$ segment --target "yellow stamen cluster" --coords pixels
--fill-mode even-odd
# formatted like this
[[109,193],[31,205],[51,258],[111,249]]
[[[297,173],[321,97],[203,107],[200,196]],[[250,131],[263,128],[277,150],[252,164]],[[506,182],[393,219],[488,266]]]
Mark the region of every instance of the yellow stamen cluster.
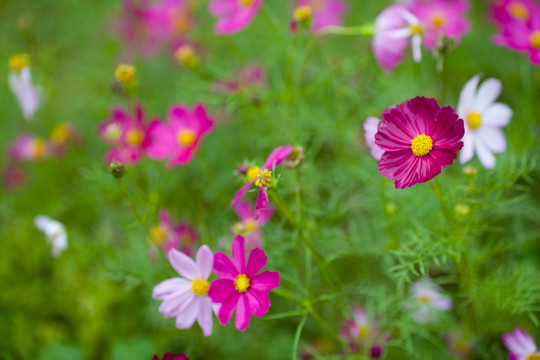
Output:
[[481,126],[482,122],[482,117],[479,113],[475,112],[470,112],[472,113],[469,113],[466,120],[467,120],[467,123],[470,129],[476,129]]
[[40,139],[35,139],[33,144],[32,155],[34,159],[39,159],[43,158],[46,154],[46,143],[44,140]]
[[184,147],[188,147],[192,145],[195,141],[196,138],[194,132],[190,130],[183,130],[178,133],[177,138],[178,143]]
[[244,274],[242,274],[237,276],[234,282],[235,289],[239,292],[242,293],[246,292],[249,289],[250,285],[250,279]]
[[414,155],[419,156],[424,156],[428,154],[429,154],[433,147],[433,142],[430,136],[422,134],[423,135],[418,135],[414,138],[411,141],[411,149]]
[[258,226],[257,222],[253,219],[248,219],[243,222],[244,228],[246,233],[248,234],[252,232],[258,228]]
[[253,1],[254,0],[239,0],[240,4],[246,7],[248,7],[252,5]]
[[437,28],[444,26],[445,22],[445,17],[441,14],[435,14],[431,19],[433,26]]
[[537,354],[531,354],[527,356],[527,360],[540,360],[540,354],[536,353]]
[[136,67],[130,64],[119,64],[116,69],[115,73],[115,77],[118,82],[125,86],[129,86],[131,87],[135,85],[136,83]]
[[530,43],[532,47],[536,49],[540,49],[540,30],[537,30],[533,32],[530,37]]
[[59,145],[62,144],[66,143],[69,139],[71,134],[71,131],[69,125],[65,124],[60,124],[55,127],[51,133],[51,138],[52,142]]
[[137,129],[130,129],[126,135],[126,140],[128,144],[133,146],[137,146],[141,144],[143,139],[143,135],[141,131]]
[[26,54],[20,53],[22,54],[16,54],[12,56],[9,60],[9,67],[14,71],[19,72],[27,66],[29,65],[30,61],[30,57]]
[[156,225],[151,229],[151,233],[150,233],[152,241],[153,241],[159,245],[160,245],[167,239],[168,235],[167,231],[162,226],[158,225]]
[[209,284],[207,280],[201,279],[194,279],[192,282],[192,290],[194,294],[198,296],[202,296],[207,294],[209,290]]
[[529,11],[525,5],[516,1],[511,3],[510,3],[507,8],[508,11],[514,18],[522,20],[527,20],[529,17]]
[[304,6],[300,6],[295,9],[293,13],[293,17],[296,21],[301,23],[310,21],[312,16],[312,10],[311,6],[305,5]]
[[411,31],[413,35],[418,34],[422,34],[424,30],[421,24],[411,24],[410,27]]
[[189,68],[194,68],[198,67],[199,63],[199,57],[194,47],[190,45],[186,44],[178,48],[175,52],[175,58],[178,63]]
[[253,181],[256,186],[260,187],[269,185],[272,180],[272,171],[271,171],[267,169],[263,169],[262,171],[256,166],[254,166],[247,171],[246,175],[249,181]]
[[369,329],[367,326],[363,325],[360,325],[358,329],[358,333],[359,337],[363,340],[366,340],[369,334]]
[[429,295],[422,295],[419,297],[419,301],[424,304],[428,304],[429,303],[431,299]]

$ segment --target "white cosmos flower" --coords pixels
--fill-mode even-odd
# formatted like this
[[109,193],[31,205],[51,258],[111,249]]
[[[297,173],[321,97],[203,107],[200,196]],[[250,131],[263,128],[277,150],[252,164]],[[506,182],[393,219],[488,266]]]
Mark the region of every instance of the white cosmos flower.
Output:
[[397,39],[410,38],[413,57],[413,60],[418,63],[421,61],[422,55],[421,50],[422,40],[422,36],[424,29],[423,25],[418,18],[404,8],[400,10],[402,18],[407,22],[406,26],[392,31],[388,32],[387,36],[390,38]]
[[18,101],[24,116],[27,120],[31,119],[39,106],[39,98],[37,89],[32,82],[31,72],[29,66],[26,66],[19,71],[11,71],[8,79],[11,90],[17,99]]
[[46,234],[48,240],[52,246],[52,250],[51,252],[54,257],[58,257],[62,251],[68,247],[68,243],[67,234],[64,225],[58,221],[54,220],[47,216],[43,215],[39,215],[34,219],[34,223],[37,228]]
[[415,282],[410,288],[411,298],[408,307],[415,309],[414,320],[421,324],[426,324],[431,322],[436,319],[436,311],[448,311],[452,306],[452,300],[443,294],[440,287],[433,283],[430,278],[424,278]]
[[477,75],[468,81],[461,92],[457,108],[457,114],[464,120],[465,126],[465,135],[462,141],[464,145],[460,153],[459,162],[463,164],[471,160],[476,152],[481,163],[486,168],[494,168],[496,161],[493,153],[501,153],[505,151],[506,147],[506,142],[504,134],[501,128],[508,124],[513,113],[512,111],[506,104],[495,102],[502,90],[502,85],[499,80],[492,78],[486,80],[478,87],[480,77]]

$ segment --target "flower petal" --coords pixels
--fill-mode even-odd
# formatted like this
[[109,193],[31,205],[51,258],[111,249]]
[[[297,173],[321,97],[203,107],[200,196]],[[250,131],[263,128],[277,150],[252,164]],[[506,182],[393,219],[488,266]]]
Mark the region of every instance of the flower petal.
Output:
[[233,280],[229,279],[216,279],[210,283],[210,287],[209,290],[208,295],[214,303],[222,303],[235,294],[236,292]]
[[258,219],[261,213],[268,207],[269,201],[266,187],[262,185],[259,189],[258,196],[256,201],[255,212],[255,219]]
[[250,288],[247,293],[250,304],[250,308],[256,316],[261,317],[265,315],[268,311],[271,304],[268,293],[269,292],[256,290],[252,288]]
[[288,144],[289,145],[282,146],[275,149],[274,149],[268,157],[264,164],[263,169],[271,169],[280,165],[284,160],[288,158],[292,151],[292,146]]
[[506,140],[503,131],[499,128],[485,125],[477,129],[477,136],[481,138],[488,149],[495,153],[501,153],[505,151],[506,147]]
[[250,278],[254,277],[256,273],[260,271],[266,265],[267,261],[267,257],[265,254],[264,250],[259,248],[255,248],[257,249],[252,250],[249,256],[247,265],[245,269],[246,275]]
[[486,109],[486,110],[482,115],[482,122],[486,125],[501,127],[506,126],[509,122],[513,114],[512,110],[505,104],[501,103],[494,103]]
[[235,291],[232,295],[232,296],[226,299],[222,304],[218,314],[218,319],[220,324],[222,325],[226,325],[230,320],[232,316],[232,314],[238,302],[240,295],[239,293]]
[[240,331],[244,331],[249,325],[250,320],[253,312],[250,305],[247,293],[242,295],[240,295],[236,310],[235,323],[236,328]]
[[237,235],[233,240],[231,244],[231,249],[233,262],[236,268],[240,274],[245,273],[245,261],[246,263],[245,254],[245,240],[243,236]]
[[248,182],[236,192],[230,206],[233,208],[236,206],[239,201],[245,194],[250,188],[253,184],[253,182]]
[[194,299],[195,295],[190,291],[178,291],[180,292],[171,295],[165,299],[159,307],[158,310],[166,318],[172,317],[181,314],[182,310],[191,303]]
[[214,255],[214,260],[213,269],[216,274],[222,278],[234,280],[239,274],[238,270],[229,257],[225,254],[221,252],[216,252]]
[[176,321],[176,327],[179,329],[186,329],[191,327],[194,323],[196,319],[199,312],[200,303],[200,299],[198,296],[194,296],[193,300],[186,305],[182,307],[180,311],[180,315],[177,316]]
[[206,279],[210,276],[213,266],[214,257],[209,247],[204,245],[199,248],[196,257],[196,265],[198,270],[198,274],[201,279]]
[[199,312],[198,315],[197,320],[203,332],[203,336],[210,336],[212,333],[213,323],[213,319],[211,305],[210,301],[208,297],[205,296],[200,298]]
[[502,90],[502,85],[500,81],[493,78],[491,78],[484,81],[479,87],[475,103],[474,108],[477,112],[482,113],[490,106],[494,103],[497,98]]
[[179,274],[187,279],[192,280],[196,278],[198,274],[197,268],[194,262],[190,257],[183,253],[175,249],[171,249],[168,253],[168,257],[169,261],[173,267]]
[[476,98],[476,92],[477,88],[480,78],[481,77],[477,75],[467,81],[460,94],[458,103],[457,110],[458,115],[462,118],[466,118],[469,112],[473,111]]
[[161,282],[154,287],[152,293],[152,298],[158,300],[163,300],[172,294],[182,292],[189,291],[191,288],[191,282],[187,280],[180,278],[172,278]]
[[258,274],[251,278],[250,287],[256,290],[263,291],[267,292],[275,288],[279,287],[280,279],[279,272],[275,271],[265,271],[259,274]]
[[475,139],[475,149],[480,161],[484,167],[485,168],[489,169],[494,167],[496,162],[495,158],[484,143],[484,142],[481,138],[477,137]]
[[468,162],[473,158],[474,154],[474,136],[471,132],[467,132],[462,140],[464,145],[460,153],[460,155],[459,160],[461,164],[464,164]]

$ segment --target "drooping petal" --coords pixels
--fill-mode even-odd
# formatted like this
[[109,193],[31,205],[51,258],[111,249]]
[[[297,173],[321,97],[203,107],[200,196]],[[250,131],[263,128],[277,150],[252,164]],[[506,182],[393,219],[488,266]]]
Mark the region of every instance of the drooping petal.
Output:
[[264,164],[263,169],[271,169],[278,166],[285,160],[288,158],[292,151],[292,146],[288,144],[289,145],[282,146],[275,149],[274,149],[268,157]]
[[263,225],[267,222],[268,222],[272,215],[274,211],[274,208],[270,205],[268,205],[265,209],[261,210],[260,214],[256,220],[257,224],[262,225]]
[[264,185],[259,188],[258,196],[256,202],[255,210],[254,215],[255,215],[255,219],[258,219],[261,213],[268,207],[269,203],[268,195],[267,193],[267,189]]
[[213,269],[216,274],[221,277],[226,279],[230,279],[234,280],[239,274],[239,271],[235,265],[227,255],[221,252],[216,252],[214,255],[214,260]]
[[198,251],[196,257],[196,265],[198,270],[198,274],[201,279],[206,279],[210,276],[213,266],[214,257],[209,247],[203,244]]
[[250,287],[257,290],[262,291],[266,291],[267,292],[278,287],[279,287],[280,279],[279,272],[275,271],[265,271],[259,274],[258,274],[251,278]]
[[251,205],[249,201],[239,201],[234,208],[234,209],[238,216],[240,220],[244,220],[251,219],[253,216],[253,210]]
[[237,205],[240,200],[251,187],[254,184],[251,181],[247,183],[241,188],[236,192],[230,206],[233,208]]
[[255,248],[257,249],[252,250],[249,256],[247,265],[245,269],[245,273],[250,279],[265,266],[267,262],[267,257],[265,254],[264,250],[259,248]]
[[194,262],[190,257],[183,253],[175,249],[171,249],[168,253],[168,257],[169,261],[175,270],[181,275],[187,279],[192,280],[196,278],[198,274],[197,268]]

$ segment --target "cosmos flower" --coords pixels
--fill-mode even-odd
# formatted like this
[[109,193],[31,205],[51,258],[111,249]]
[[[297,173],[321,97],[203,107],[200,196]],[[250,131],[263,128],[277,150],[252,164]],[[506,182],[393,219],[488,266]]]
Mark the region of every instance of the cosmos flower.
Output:
[[29,134],[21,134],[10,147],[9,153],[12,158],[18,160],[27,161],[40,160],[50,155],[51,151],[51,147],[49,143],[44,140],[40,138],[35,137]]
[[271,186],[273,181],[272,170],[286,160],[292,152],[292,145],[286,145],[274,149],[270,155],[269,155],[261,169],[257,166],[253,166],[246,171],[247,183],[237,191],[231,203],[231,207],[234,208],[238,202],[253,185],[259,187],[259,191],[255,208],[255,214],[257,218],[268,205],[268,200],[267,187]]
[[245,249],[245,239],[240,234],[233,239],[231,247],[232,258],[221,252],[216,253],[214,259],[214,272],[221,278],[213,281],[210,285],[209,295],[213,302],[222,304],[217,317],[221,325],[228,324],[236,307],[235,325],[238,330],[243,331],[249,326],[252,315],[260,317],[265,315],[271,305],[268,292],[279,286],[280,277],[278,272],[269,271],[259,272],[267,264],[267,257],[263,249],[257,248],[251,251],[246,266]]
[[57,155],[64,155],[66,151],[67,146],[72,143],[76,143],[80,141],[81,137],[79,132],[74,124],[67,122],[61,123],[55,126],[51,132],[50,137],[50,142],[53,152]]
[[214,87],[214,91],[218,93],[236,93],[248,88],[252,88],[258,86],[262,84],[266,81],[266,72],[264,67],[256,65],[247,65],[241,69],[235,79],[227,80],[220,80],[215,83]]
[[190,226],[186,223],[173,224],[170,214],[167,210],[163,209],[159,211],[159,223],[150,230],[151,238],[154,243],[160,246],[166,255],[171,249],[175,249],[179,250],[188,256],[192,255],[193,248],[198,240],[197,232]]
[[190,0],[160,0],[147,7],[143,13],[143,17],[145,24],[153,34],[156,41],[161,42],[167,42],[179,38],[184,37],[194,25],[194,20],[191,14],[191,7]]
[[25,54],[16,54],[10,58],[9,64],[11,71],[8,77],[9,86],[13,94],[14,94],[18,101],[23,114],[26,120],[30,120],[38,109],[40,103],[37,89],[32,82],[31,72],[29,64],[29,57]]
[[514,22],[519,23],[524,25],[528,24],[530,21],[534,12],[538,10],[538,4],[536,0],[499,0],[491,3],[492,18],[502,27]]
[[362,352],[367,345],[369,352],[369,356],[372,358],[378,358],[382,357],[383,351],[382,343],[386,341],[385,336],[380,331],[374,321],[368,317],[366,313],[362,307],[355,305],[353,308],[353,318],[345,321],[342,327],[342,334],[344,338],[348,340],[351,349],[356,352]]
[[188,164],[192,159],[202,140],[214,127],[214,120],[209,117],[205,104],[198,103],[192,110],[181,104],[174,105],[169,109],[168,116],[168,123],[155,122],[150,126],[149,131],[150,142],[147,151],[148,157],[158,160],[169,158],[167,165],[169,167]]
[[373,117],[368,117],[363,125],[365,133],[365,141],[370,150],[371,155],[377,160],[380,160],[382,155],[384,151],[379,148],[375,143],[375,135],[377,132],[378,126],[380,122],[380,119]]
[[262,243],[262,236],[263,234],[261,228],[266,222],[268,222],[272,215],[274,210],[272,206],[269,206],[263,211],[257,219],[255,213],[249,201],[240,200],[237,204],[234,209],[238,216],[240,221],[233,226],[233,231],[238,234],[245,236],[247,250],[250,250],[256,248],[261,247]]
[[242,30],[249,25],[258,12],[264,0],[211,0],[209,6],[209,10],[212,15],[218,17],[218,21],[213,29],[217,34],[222,35],[234,34]]
[[170,352],[166,352],[161,358],[156,355],[155,354],[152,358],[152,360],[189,360],[189,359],[186,355],[182,354],[179,354],[175,355]]
[[411,43],[414,62],[421,62],[421,50],[423,27],[419,20],[403,5],[396,4],[388,7],[383,12],[379,14],[375,21],[375,32],[372,44],[372,48],[375,58],[382,68],[388,72],[392,71],[394,67],[402,61],[403,54],[409,43],[409,38]]
[[46,236],[48,241],[52,246],[51,252],[53,257],[58,257],[62,251],[68,248],[68,240],[67,233],[63,224],[58,221],[54,220],[47,216],[43,215],[38,215],[34,220],[35,225],[40,231],[44,232]]
[[469,31],[470,25],[466,17],[469,6],[468,0],[432,0],[428,1],[422,0],[414,0],[412,3],[411,11],[419,20],[423,25],[424,45],[429,48],[434,48],[437,36],[442,34],[456,41],[460,39]]
[[428,278],[424,278],[415,282],[410,289],[411,295],[411,299],[408,306],[415,310],[414,318],[416,322],[423,324],[430,323],[435,319],[436,311],[448,311],[452,306],[452,302],[450,298],[442,294],[440,287],[436,285]]
[[476,152],[482,165],[486,168],[494,168],[496,161],[492,153],[502,153],[506,148],[506,142],[504,134],[501,127],[506,126],[509,122],[512,115],[512,111],[506,104],[495,102],[502,89],[501,81],[493,78],[485,80],[480,87],[478,87],[480,76],[474,76],[465,85],[460,95],[457,108],[457,112],[460,118],[465,119],[465,135],[463,139],[464,145],[459,158],[460,163],[464,164],[471,160]]
[[377,133],[375,137],[375,144],[384,151],[382,156],[378,163],[380,173],[388,179],[395,181],[395,187],[403,189],[430,180],[441,172],[443,167],[449,166],[457,156],[457,152],[464,146],[461,140],[464,134],[463,120],[459,119],[453,108],[449,107],[439,107],[435,99],[422,97],[416,97],[393,108],[386,109],[382,114],[383,121],[379,124]]
[[211,273],[214,262],[214,258],[212,253],[208,246],[204,245],[199,248],[196,257],[196,263],[187,255],[175,249],[171,249],[168,253],[168,258],[171,265],[182,277],[173,278],[164,281],[155,286],[152,293],[154,299],[163,301],[158,310],[163,314],[165,318],[176,317],[176,327],[179,329],[186,329],[191,327],[197,319],[205,337],[212,334],[213,321],[212,310],[212,304],[208,295],[209,285],[208,278]]
[[309,6],[311,9],[311,20],[310,29],[313,33],[319,31],[328,26],[338,26],[342,24],[344,15],[347,13],[348,7],[346,2],[342,0],[300,0],[298,4],[300,6]]
[[540,353],[534,341],[530,335],[525,331],[518,327],[517,326],[511,334],[505,333],[502,336],[502,340],[505,345],[510,352],[509,357],[510,360],[532,360],[540,358]]

